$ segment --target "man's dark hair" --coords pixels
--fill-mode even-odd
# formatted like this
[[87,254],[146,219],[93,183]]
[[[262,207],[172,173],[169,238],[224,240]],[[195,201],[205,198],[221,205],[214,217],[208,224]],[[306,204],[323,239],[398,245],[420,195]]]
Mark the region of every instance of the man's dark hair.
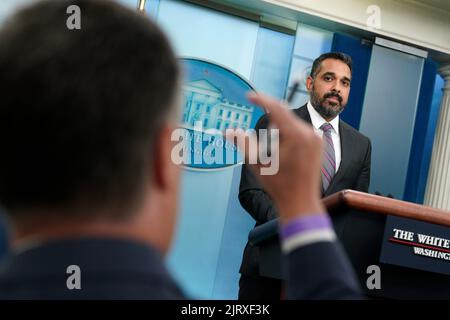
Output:
[[350,56],[346,54],[339,52],[330,52],[328,53],[324,53],[314,60],[311,70],[310,75],[313,78],[315,78],[319,72],[321,67],[322,62],[327,59],[334,59],[339,60],[343,62],[348,65],[351,73],[352,69],[352,60]]
[[[32,208],[70,208],[84,202],[99,208],[117,207],[133,203],[150,174],[148,169],[151,162],[156,132],[173,111],[177,94],[179,71],[174,54],[166,38],[157,26],[143,15],[110,1],[80,0],[47,0],[23,9],[10,18],[0,31],[0,203],[14,214]],[[81,30],[69,30],[65,23],[70,15],[66,11],[69,5],[77,5],[81,10]]]

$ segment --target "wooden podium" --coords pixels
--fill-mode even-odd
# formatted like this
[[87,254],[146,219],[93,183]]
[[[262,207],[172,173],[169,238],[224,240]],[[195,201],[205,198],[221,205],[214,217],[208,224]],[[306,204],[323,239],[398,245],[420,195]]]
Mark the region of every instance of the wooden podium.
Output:
[[[436,209],[412,203],[350,190],[345,190],[322,199],[333,222],[336,233],[350,260],[361,283],[361,287],[370,298],[399,299],[450,299],[450,275],[422,270],[408,266],[395,265],[381,262],[380,257],[385,234],[386,221],[390,217],[399,217],[414,223],[416,221],[439,226],[444,232],[446,239],[450,239],[450,212]],[[273,220],[254,229],[249,235],[249,240],[251,244],[259,247],[261,260],[260,270],[261,276],[284,279],[280,261],[281,255],[278,236],[278,220]],[[366,283],[369,275],[366,268],[371,265],[378,265],[381,270],[381,289],[368,289]],[[413,258],[418,259],[429,259],[425,263],[441,263],[446,268],[450,268],[450,261],[435,261],[428,257]]]

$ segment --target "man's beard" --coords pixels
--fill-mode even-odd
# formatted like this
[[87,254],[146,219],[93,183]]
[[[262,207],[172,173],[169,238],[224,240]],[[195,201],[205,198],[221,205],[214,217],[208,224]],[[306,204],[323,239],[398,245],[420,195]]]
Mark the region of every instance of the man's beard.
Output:
[[[333,119],[343,111],[346,106],[342,104],[343,98],[336,92],[332,91],[327,93],[322,97],[317,94],[313,85],[311,93],[311,103],[314,108],[323,118],[328,119]],[[335,103],[328,101],[329,106],[325,105],[326,99],[331,97],[335,97],[338,99],[338,103]]]

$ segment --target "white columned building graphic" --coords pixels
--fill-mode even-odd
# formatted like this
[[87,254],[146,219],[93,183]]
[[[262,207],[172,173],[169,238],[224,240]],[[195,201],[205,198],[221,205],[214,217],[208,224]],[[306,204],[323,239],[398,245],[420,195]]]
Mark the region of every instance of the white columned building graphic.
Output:
[[201,121],[204,130],[211,128],[221,130],[232,128],[248,129],[252,120],[253,106],[243,105],[226,99],[223,95],[222,91],[207,80],[203,79],[186,83],[183,87],[184,99],[183,122],[186,127],[193,129],[196,122]]

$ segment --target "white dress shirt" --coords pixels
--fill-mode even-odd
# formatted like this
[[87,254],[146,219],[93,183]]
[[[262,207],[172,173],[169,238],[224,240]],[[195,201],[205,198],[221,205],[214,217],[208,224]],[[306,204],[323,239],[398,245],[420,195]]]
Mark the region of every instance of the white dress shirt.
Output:
[[[341,147],[339,131],[339,114],[330,123],[333,128],[331,135],[335,152],[336,168],[336,173],[340,167],[341,159]],[[327,122],[314,108],[308,100],[307,107],[315,133],[321,137],[323,136],[323,132],[320,128],[323,124]]]

